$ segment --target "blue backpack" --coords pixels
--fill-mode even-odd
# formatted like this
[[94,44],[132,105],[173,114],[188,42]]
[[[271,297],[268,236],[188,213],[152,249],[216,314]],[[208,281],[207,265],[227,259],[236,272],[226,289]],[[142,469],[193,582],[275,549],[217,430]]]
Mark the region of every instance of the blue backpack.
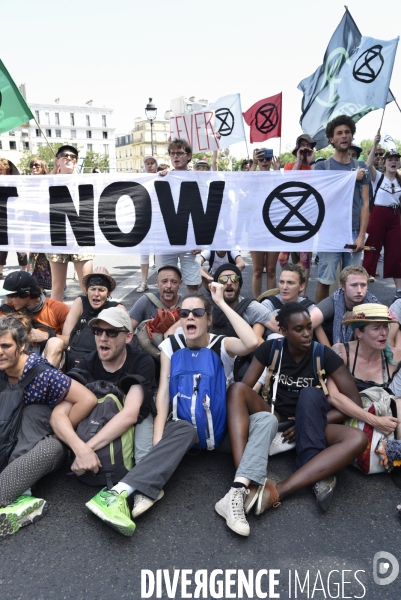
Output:
[[169,336],[173,351],[171,359],[171,370],[169,387],[170,399],[172,403],[174,420],[182,419],[192,423],[197,431],[198,439],[197,447],[204,449],[212,450],[222,442],[227,432],[226,385],[226,379],[222,362],[220,358],[221,343],[225,336],[215,336],[207,348],[195,349],[186,347],[185,337],[180,334]]

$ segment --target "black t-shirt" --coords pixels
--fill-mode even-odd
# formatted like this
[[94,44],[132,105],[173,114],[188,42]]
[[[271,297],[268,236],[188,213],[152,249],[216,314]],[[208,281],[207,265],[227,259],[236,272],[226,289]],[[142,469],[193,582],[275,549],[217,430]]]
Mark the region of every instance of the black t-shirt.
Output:
[[126,344],[127,357],[122,367],[116,371],[112,373],[105,370],[96,350],[80,360],[77,366],[81,369],[87,370],[91,374],[95,381],[101,380],[110,381],[116,385],[121,374],[131,374],[140,375],[150,382],[152,387],[156,387],[154,361],[150,355]]
[[[295,416],[296,406],[300,391],[305,387],[315,387],[319,385],[319,381],[315,377],[314,373],[313,354],[313,344],[301,361],[297,363],[288,350],[287,340],[284,338],[283,347],[283,352],[275,407],[278,413],[285,417],[291,417]],[[343,361],[334,351],[327,347],[324,347],[324,367],[327,377],[335,372],[340,366],[344,365]],[[259,362],[266,367],[270,365],[269,360],[271,350],[274,340],[270,340],[263,343],[254,351],[254,355]],[[277,372],[280,359],[280,355],[276,363],[275,372]],[[270,387],[272,390],[273,380],[271,380]]]

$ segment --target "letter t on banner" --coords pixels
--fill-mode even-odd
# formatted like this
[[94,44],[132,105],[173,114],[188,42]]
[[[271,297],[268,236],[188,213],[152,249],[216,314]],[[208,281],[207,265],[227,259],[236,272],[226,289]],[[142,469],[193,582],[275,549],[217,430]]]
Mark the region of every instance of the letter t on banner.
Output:
[[274,96],[258,101],[243,114],[244,120],[250,127],[250,141],[251,143],[264,141],[271,138],[281,137],[282,105],[282,92]]

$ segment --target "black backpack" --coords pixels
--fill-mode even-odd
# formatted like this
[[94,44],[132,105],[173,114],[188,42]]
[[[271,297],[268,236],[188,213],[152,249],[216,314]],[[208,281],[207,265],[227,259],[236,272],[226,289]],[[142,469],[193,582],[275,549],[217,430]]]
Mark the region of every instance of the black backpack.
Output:
[[[88,388],[98,398],[98,403],[88,416],[78,424],[76,431],[79,438],[87,442],[93,437],[115,416],[123,409],[125,397],[132,384],[138,384],[142,386],[144,393],[144,397],[137,423],[141,423],[143,419],[151,412],[156,415],[156,409],[153,398],[153,394],[150,382],[140,375],[128,375],[122,374],[119,378],[117,385],[108,381],[95,381],[89,372],[75,367],[69,374],[69,376]],[[124,477],[133,468],[134,436],[134,426],[130,426],[122,435],[116,438],[110,443],[96,451],[102,465],[97,474],[89,470],[78,478],[81,482],[94,486],[107,485],[109,489]]]
[[[267,299],[273,304],[273,306],[276,310],[282,308],[284,304],[283,303],[277,296],[273,295],[266,298],[264,298],[260,301],[262,302],[262,300]],[[307,309],[315,303],[308,298],[306,298],[300,302],[300,304],[303,308]]]
[[[211,251],[210,252],[210,257],[208,262],[209,264],[209,272],[212,270],[215,258],[216,253],[217,252],[213,250]],[[236,264],[234,259],[232,258],[231,253],[232,252],[226,252],[228,260],[225,262],[227,263],[235,265]]]
[[17,442],[18,432],[21,424],[23,405],[23,395],[25,389],[39,373],[45,370],[54,369],[50,364],[40,363],[30,369],[28,373],[16,384],[8,384],[5,379],[4,373],[0,373],[0,472],[6,467]]
[[120,303],[113,301],[107,301],[101,308],[94,310],[86,296],[80,295],[83,307],[83,311],[77,322],[71,332],[67,349],[67,359],[66,372],[75,367],[84,356],[96,350],[96,345],[94,337],[91,330],[88,326],[89,321],[94,318],[104,309],[117,306]]

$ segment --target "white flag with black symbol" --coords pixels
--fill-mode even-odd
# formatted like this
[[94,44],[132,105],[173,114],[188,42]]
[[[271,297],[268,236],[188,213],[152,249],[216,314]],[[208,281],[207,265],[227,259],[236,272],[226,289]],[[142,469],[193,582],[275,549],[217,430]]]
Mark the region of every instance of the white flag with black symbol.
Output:
[[220,134],[219,143],[221,149],[246,140],[241,105],[240,94],[236,94],[230,94],[220,98],[213,103],[207,106],[205,110],[214,111],[214,129]]
[[388,93],[399,37],[388,41],[363,36],[360,45],[351,56],[347,71],[342,78],[337,91],[342,101],[346,101],[363,104],[376,108],[384,108],[388,100]]

